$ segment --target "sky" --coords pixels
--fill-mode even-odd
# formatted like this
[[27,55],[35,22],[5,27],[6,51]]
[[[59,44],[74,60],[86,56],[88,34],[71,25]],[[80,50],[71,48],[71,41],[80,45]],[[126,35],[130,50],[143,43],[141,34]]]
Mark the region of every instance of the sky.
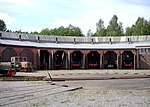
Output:
[[101,18],[104,22],[105,27],[107,27],[113,15],[117,15],[118,17],[118,22],[122,22],[123,24],[123,28],[130,27],[134,24],[138,17],[143,17],[147,20],[149,20],[150,18],[150,0],[0,0],[0,19],[4,20],[7,26],[7,29],[14,31],[18,30],[32,32],[36,31],[40,32],[42,29],[49,28],[49,29],[53,28],[57,28],[61,26],[67,27],[70,24],[77,27],[81,28],[82,32],[86,35],[86,34],[89,29],[94,33],[96,30],[96,24],[99,20]]

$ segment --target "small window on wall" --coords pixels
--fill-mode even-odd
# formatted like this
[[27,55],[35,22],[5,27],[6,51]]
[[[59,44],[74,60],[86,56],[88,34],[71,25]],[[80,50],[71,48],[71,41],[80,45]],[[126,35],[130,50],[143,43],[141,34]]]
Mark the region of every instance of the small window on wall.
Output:
[[148,48],[147,50],[146,48],[145,50],[148,55],[149,51]]
[[141,49],[138,49],[139,54],[142,54]]
[[146,54],[146,49],[139,49],[139,54]]

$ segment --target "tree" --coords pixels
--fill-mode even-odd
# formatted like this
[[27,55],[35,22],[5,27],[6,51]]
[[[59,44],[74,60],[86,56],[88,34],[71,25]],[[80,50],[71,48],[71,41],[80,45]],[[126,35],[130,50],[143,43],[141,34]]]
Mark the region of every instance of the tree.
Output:
[[21,31],[21,28],[19,31],[15,31],[15,33],[19,33],[30,34],[26,31]]
[[132,28],[128,27],[127,26],[125,34],[126,36],[130,36],[134,33],[133,32]]
[[0,31],[6,31],[7,27],[6,29],[6,25],[4,21],[0,19]]
[[95,32],[94,36],[106,36],[106,30],[104,26],[104,22],[101,18],[98,22],[97,24],[96,22],[96,34]]
[[108,26],[107,29],[107,34],[105,35],[110,36],[119,36],[123,35],[123,29],[122,24],[120,21],[118,24],[118,18],[115,14],[110,21]]
[[68,27],[64,27],[62,26],[58,28],[51,29],[49,30],[48,28],[44,29],[40,32],[40,34],[47,35],[51,35],[64,36],[83,36],[81,29],[78,27],[76,27],[70,24]]
[[[137,22],[136,20],[135,24],[132,25],[131,29],[132,35],[149,35],[150,33],[150,20],[149,22],[142,17],[143,18],[138,17]],[[126,33],[130,32],[129,31],[129,29],[126,29]]]
[[29,34],[40,34],[36,31],[32,32]]
[[149,18],[148,24],[147,28],[148,26],[147,30],[148,28],[148,35],[150,35],[150,20]]
[[48,28],[44,28],[46,29],[41,30],[40,34],[43,35],[50,35],[50,30]]

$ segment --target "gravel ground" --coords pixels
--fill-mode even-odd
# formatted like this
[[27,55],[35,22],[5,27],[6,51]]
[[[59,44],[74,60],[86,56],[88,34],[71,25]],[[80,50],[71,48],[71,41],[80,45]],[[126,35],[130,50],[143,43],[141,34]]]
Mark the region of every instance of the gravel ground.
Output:
[[[150,90],[149,86],[150,86],[147,81],[149,81],[149,79],[144,80],[143,78],[142,80],[131,80],[132,82],[131,81],[132,84],[130,84],[130,80],[126,82],[122,82],[127,80],[125,80],[118,82],[110,81],[112,80],[106,81],[86,81],[82,82],[78,81],[78,82],[74,81],[74,83],[72,82],[57,82],[56,85],[50,85],[45,82],[38,82],[34,81],[30,82],[31,81],[17,82],[0,82],[0,93],[1,91],[0,98],[0,106],[11,107],[150,107]],[[63,92],[73,86],[76,83],[75,87],[77,87],[77,83],[80,87],[82,84],[83,88],[84,89],[81,89],[73,91],[69,91]],[[135,82],[132,81],[134,81],[140,85],[144,84],[145,83],[146,84],[145,88],[132,88],[131,85]],[[67,84],[70,86],[61,88],[62,84]],[[109,84],[113,84],[112,85],[117,84],[116,86],[112,88],[111,86],[109,88]],[[108,84],[108,86],[103,87],[102,83]],[[125,84],[126,89],[122,87],[121,83]],[[87,82],[88,82],[88,86],[87,86],[83,84]],[[2,105],[5,103],[9,103],[11,104]],[[138,81],[143,81],[141,82],[136,82]],[[121,85],[121,88],[118,87]],[[15,103],[10,103],[13,102]]]

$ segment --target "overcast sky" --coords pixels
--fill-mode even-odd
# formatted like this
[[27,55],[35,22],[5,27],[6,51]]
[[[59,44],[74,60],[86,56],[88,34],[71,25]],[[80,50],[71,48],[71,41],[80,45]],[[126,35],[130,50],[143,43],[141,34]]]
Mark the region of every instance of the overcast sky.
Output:
[[123,22],[123,27],[125,28],[134,24],[138,17],[143,17],[147,20],[149,20],[150,18],[150,0],[0,0],[0,19],[4,20],[7,26],[7,28],[13,31],[19,30],[31,32],[32,31],[40,31],[45,28],[55,28],[61,26],[67,27],[70,24],[80,27],[85,35],[90,28],[92,32],[96,32],[96,23],[100,18],[103,19],[106,28],[113,15],[117,15],[119,19],[119,21]]

